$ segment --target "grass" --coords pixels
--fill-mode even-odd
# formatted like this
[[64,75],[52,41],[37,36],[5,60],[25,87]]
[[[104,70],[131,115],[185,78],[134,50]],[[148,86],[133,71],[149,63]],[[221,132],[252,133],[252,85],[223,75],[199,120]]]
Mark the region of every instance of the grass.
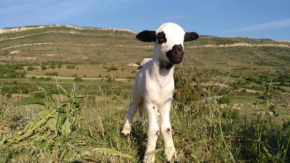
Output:
[[[278,162],[287,162],[289,159],[288,142],[289,144],[289,124],[285,122],[283,125],[279,125],[272,121],[272,117],[266,117],[262,119],[251,118],[246,116],[241,119],[242,123],[230,118],[221,118],[221,111],[213,101],[201,105],[197,105],[195,109],[185,112],[174,105],[172,111],[172,122],[175,144],[178,151],[178,160],[181,162]],[[126,109],[119,109],[113,108],[108,105],[97,100],[83,99],[81,118],[81,127],[72,132],[70,140],[71,147],[79,149],[71,155],[67,155],[63,161],[69,161],[124,162],[141,162],[146,145],[146,124],[143,118],[138,117],[134,123],[132,132],[130,136],[125,138],[120,135],[121,129],[126,112]],[[50,160],[59,161],[58,157],[36,145],[34,150],[28,147],[18,149],[20,153],[15,153],[16,149],[10,148],[3,153],[10,162],[17,162],[21,160],[26,162]],[[164,162],[163,149],[163,141],[159,140],[156,155],[157,162]],[[32,109],[30,105],[21,109],[27,112],[29,110],[35,113],[30,114],[28,119],[23,119],[25,123],[29,122],[40,109]],[[19,116],[24,113],[13,113],[13,111],[21,108],[11,108],[6,114],[13,116]],[[12,129],[12,133],[16,133],[23,127]],[[33,150],[35,154],[30,157],[25,157],[24,154],[30,154]],[[11,120],[6,118],[9,125]]]
[[[126,114],[130,99],[126,99],[119,101],[123,93],[119,96],[114,93],[108,94],[109,87],[98,87],[102,93],[99,97],[94,95],[86,96],[78,102],[72,99],[71,104],[62,96],[73,97],[78,97],[69,93],[64,93],[69,91],[60,91],[55,95],[44,94],[47,101],[46,105],[52,108],[60,108],[55,106],[66,107],[61,102],[53,101],[48,99],[63,99],[70,107],[72,105],[81,108],[80,117],[80,127],[73,128],[69,133],[69,137],[65,137],[61,134],[56,134],[55,130],[44,126],[37,129],[33,127],[33,135],[24,133],[26,126],[32,122],[36,124],[43,124],[50,119],[39,119],[39,113],[43,113],[44,107],[38,107],[34,105],[16,106],[12,104],[20,99],[13,97],[8,97],[8,94],[2,94],[1,103],[7,102],[0,112],[1,122],[1,137],[0,141],[1,156],[3,162],[17,162],[21,161],[28,162],[46,162],[50,161],[67,162],[73,162],[77,161],[86,162],[141,162],[143,158],[146,145],[146,118],[137,116],[133,125],[132,134],[128,137],[122,137],[120,133]],[[209,75],[204,75],[200,72],[198,78],[196,74],[186,75],[189,72],[179,68],[176,73],[185,72],[184,76],[175,76],[183,78],[177,80],[177,92],[181,93],[180,96],[189,99],[193,99],[198,101],[189,101],[185,103],[182,99],[176,98],[172,107],[171,118],[175,144],[177,149],[178,155],[177,161],[182,162],[288,162],[290,158],[289,150],[290,137],[289,133],[290,128],[289,117],[280,115],[276,117],[272,117],[267,115],[261,118],[254,115],[255,110],[246,104],[240,111],[235,111],[230,108],[221,108],[214,97],[216,89],[209,85],[203,85],[199,82],[194,85],[186,85],[178,83],[189,80],[193,77],[197,82],[201,79],[205,81],[204,77]],[[163,152],[164,145],[161,136],[157,144],[156,157],[156,162],[165,162],[165,158]],[[253,99],[254,97],[233,96],[233,103],[237,102],[242,103]],[[194,94],[186,94],[185,89],[203,96],[198,96],[190,97]],[[258,106],[263,110],[267,111],[267,107],[263,104]],[[9,132],[12,137],[19,137],[22,139],[10,139]],[[76,85],[67,89],[75,91]],[[203,102],[197,102],[205,98],[210,99]],[[59,154],[64,150],[66,154]],[[23,134],[17,135],[21,130]],[[44,88],[42,92],[47,92]],[[260,103],[264,101],[259,99]],[[223,115],[227,112],[227,116]],[[284,120],[280,119],[284,116]],[[12,140],[20,140],[16,142]]]

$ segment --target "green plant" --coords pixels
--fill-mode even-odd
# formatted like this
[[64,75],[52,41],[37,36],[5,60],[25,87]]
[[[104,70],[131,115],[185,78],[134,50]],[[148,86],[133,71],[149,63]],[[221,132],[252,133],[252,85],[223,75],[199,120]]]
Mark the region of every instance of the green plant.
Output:
[[75,69],[76,66],[74,65],[69,65],[68,64],[67,69]]
[[230,102],[230,98],[228,97],[224,97],[220,98],[217,100],[219,104],[229,104]]
[[56,72],[52,72],[48,73],[45,73],[45,76],[58,76],[58,73]]
[[76,82],[81,82],[82,80],[82,78],[80,77],[75,77],[74,80]]
[[33,71],[35,68],[31,66],[30,66],[26,69],[29,71]]
[[78,149],[74,147],[71,143],[71,135],[73,131],[80,127],[80,120],[81,106],[79,100],[83,97],[76,96],[75,91],[69,92],[59,85],[56,85],[60,93],[66,96],[64,101],[59,102],[53,97],[52,93],[49,89],[39,88],[38,93],[45,95],[45,99],[37,97],[33,97],[25,98],[16,103],[15,102],[15,107],[25,105],[36,104],[44,106],[43,110],[39,112],[37,118],[27,124],[21,132],[17,134],[0,134],[0,150],[14,150],[18,148],[24,152],[24,149],[28,149],[33,150],[35,154],[45,152],[54,154],[55,158],[51,158],[58,161],[65,160],[70,160],[73,158],[70,158],[72,153],[79,153]]

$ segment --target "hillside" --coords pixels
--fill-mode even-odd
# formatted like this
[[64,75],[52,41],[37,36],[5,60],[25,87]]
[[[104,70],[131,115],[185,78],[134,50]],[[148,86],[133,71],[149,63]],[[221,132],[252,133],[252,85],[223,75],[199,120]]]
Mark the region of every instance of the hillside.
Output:
[[[135,39],[135,33],[127,30],[93,28],[69,26],[34,26],[30,27],[23,27],[7,29],[2,29],[0,36],[0,62],[48,62],[52,61],[57,62],[88,63],[92,62],[109,63],[121,63],[119,64],[134,63],[140,61],[146,57],[151,57],[153,43],[146,43],[140,42]],[[252,61],[254,68],[261,70],[288,70],[290,59],[290,43],[286,42],[276,41],[268,39],[254,39],[239,37],[225,38],[206,36],[202,36],[197,41],[184,44],[186,53],[184,65],[194,65],[202,68],[213,69],[228,70],[229,64],[233,70],[248,66]]]
[[[57,76],[61,79],[73,79],[78,76],[86,80],[97,81],[102,84],[102,80],[110,78],[115,80],[124,81],[134,79],[134,75],[139,63],[146,57],[151,57],[152,53],[153,43],[146,43],[135,40],[136,33],[128,30],[120,29],[108,29],[100,28],[78,27],[70,25],[63,26],[59,25],[54,25],[50,26],[33,26],[13,28],[9,28],[0,30],[0,63],[5,66],[1,68],[0,78],[25,76],[31,78],[43,78],[46,76]],[[278,41],[267,39],[254,39],[242,37],[229,37],[225,38],[210,36],[202,36],[196,41],[185,43],[185,58],[181,65],[186,68],[192,68],[196,71],[205,71],[210,70],[214,80],[219,86],[229,76],[235,81],[227,84],[238,90],[245,89],[249,91],[256,92],[266,91],[269,84],[275,85],[276,93],[286,92],[290,92],[289,78],[290,66],[290,42],[284,41]],[[19,79],[22,82],[26,83],[27,81]],[[12,83],[4,83],[5,84],[16,85]],[[85,91],[90,91],[93,89],[88,89]],[[130,83],[127,88],[131,87]]]

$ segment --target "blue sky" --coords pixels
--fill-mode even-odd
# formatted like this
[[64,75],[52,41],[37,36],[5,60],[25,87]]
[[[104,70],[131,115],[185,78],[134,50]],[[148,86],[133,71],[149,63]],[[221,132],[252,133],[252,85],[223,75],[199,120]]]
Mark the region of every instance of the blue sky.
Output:
[[278,40],[290,40],[290,0],[186,0],[183,1],[171,0],[94,0],[0,0],[0,28],[30,25],[70,24],[80,26],[128,29],[137,32],[147,29],[154,30],[161,24],[169,21],[174,22],[180,25],[187,31],[195,31],[202,35],[225,36],[242,36],[254,38],[268,38]]

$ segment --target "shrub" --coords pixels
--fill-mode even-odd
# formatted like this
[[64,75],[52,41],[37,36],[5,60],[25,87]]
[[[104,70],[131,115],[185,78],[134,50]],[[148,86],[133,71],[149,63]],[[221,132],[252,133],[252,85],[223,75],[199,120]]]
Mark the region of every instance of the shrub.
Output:
[[30,66],[26,69],[29,71],[34,71],[32,70],[37,69],[31,66]]
[[44,75],[49,76],[58,76],[58,73],[56,72],[50,72],[52,73],[47,73]]
[[75,77],[74,80],[76,82],[81,82],[82,80],[82,78],[80,77]]
[[[205,94],[206,86],[202,85],[201,83],[207,82],[209,81],[211,77],[210,76],[209,71],[201,71],[199,72],[195,70],[191,69],[180,68],[180,69],[177,68],[174,75],[175,82],[175,86],[174,99],[182,106],[188,105],[189,106],[193,105],[196,101],[200,100]],[[195,72],[197,74],[195,74],[191,72]]]
[[219,99],[216,101],[220,104],[229,104],[230,103],[230,99],[227,97],[223,97]]
[[133,76],[127,76],[126,79],[135,79],[135,77]]
[[47,68],[46,65],[41,65],[41,69],[44,70],[48,69]]
[[69,65],[68,64],[67,69],[73,69],[77,66],[73,65]]
[[108,69],[111,71],[115,71],[119,69],[118,68],[114,66],[112,66]]
[[55,65],[51,65],[49,66],[51,69],[55,69]]

